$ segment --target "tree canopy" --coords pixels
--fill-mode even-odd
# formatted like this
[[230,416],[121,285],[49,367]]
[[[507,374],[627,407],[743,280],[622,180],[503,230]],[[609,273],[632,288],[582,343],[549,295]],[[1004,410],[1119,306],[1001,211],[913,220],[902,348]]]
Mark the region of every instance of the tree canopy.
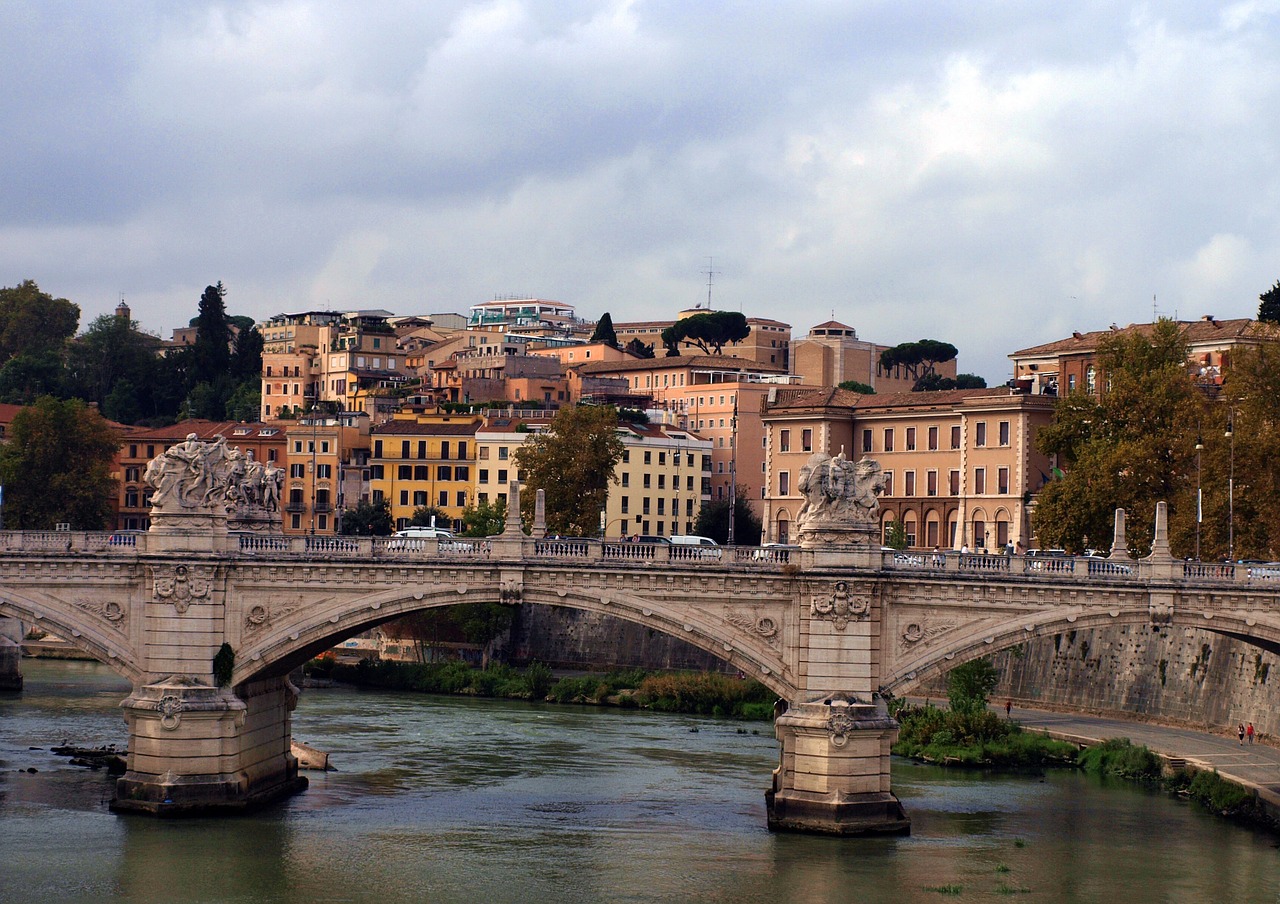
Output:
[[0,447],[0,484],[4,488],[3,515],[6,528],[31,530],[52,529],[57,523],[68,523],[78,530],[103,530],[113,516],[116,483],[110,475],[120,438],[101,415],[78,400],[62,401],[47,395],[15,414],[7,442]]
[[597,323],[590,340],[592,342],[602,342],[614,348],[618,347],[618,339],[612,323],[610,312],[605,312]]
[[15,287],[0,288],[0,364],[19,354],[35,356],[48,352],[60,355],[68,339],[74,335],[79,322],[80,308],[65,298],[55,298],[40,290],[35,281],[27,279]]
[[580,406],[560,408],[545,432],[533,434],[515,453],[523,484],[521,499],[522,517],[531,522],[537,489],[544,489],[547,530],[552,533],[575,536],[594,536],[599,530],[599,513],[605,506],[609,486],[623,453],[623,443],[617,432],[617,410],[611,406]]
[[912,388],[913,392],[933,391],[959,389],[981,389],[987,386],[985,379],[977,375],[971,374],[959,374],[954,378],[944,377],[934,372],[930,372],[918,378]]
[[[696,535],[708,537],[722,544],[728,544],[728,519],[729,503],[727,499],[710,500],[702,505],[694,529]],[[734,541],[736,545],[754,546],[759,544],[763,530],[761,521],[744,498],[740,495],[735,497]]]
[[736,344],[750,335],[750,328],[741,312],[722,311],[695,314],[679,320],[661,333],[661,341],[668,350],[668,356],[679,353],[679,348],[682,343],[693,345],[708,354],[720,354],[726,344]]
[[880,366],[886,370],[899,366],[913,378],[918,379],[924,375],[933,373],[936,364],[954,360],[958,353],[956,346],[938,340],[924,339],[918,341],[903,343],[883,351],[880,356]]
[[1097,350],[1097,366],[1105,378],[1106,389],[1100,400],[1082,390],[1059,399],[1053,423],[1041,429],[1036,440],[1041,451],[1057,457],[1064,476],[1045,485],[1037,502],[1034,523],[1041,545],[1081,551],[1089,545],[1106,546],[1112,537],[1115,508],[1126,508],[1129,546],[1140,552],[1149,550],[1156,502],[1164,500],[1170,503],[1170,534],[1176,551],[1186,555],[1188,530],[1194,531],[1197,433],[1211,420],[1207,401],[1196,387],[1187,367],[1187,347],[1175,321],[1160,319],[1149,337],[1136,330],[1106,336]]
[[388,500],[383,499],[375,502],[363,500],[353,506],[344,509],[340,520],[340,534],[350,536],[390,536],[394,529]]
[[848,380],[838,384],[838,388],[867,395],[872,395],[876,393],[874,387],[856,380]]
[[654,349],[654,345],[644,343],[638,338],[634,338],[624,347],[627,352],[638,358],[646,359],[655,357]]
[[1258,320],[1276,323],[1280,323],[1280,281],[1277,281],[1272,287],[1259,296],[1260,303],[1258,315]]

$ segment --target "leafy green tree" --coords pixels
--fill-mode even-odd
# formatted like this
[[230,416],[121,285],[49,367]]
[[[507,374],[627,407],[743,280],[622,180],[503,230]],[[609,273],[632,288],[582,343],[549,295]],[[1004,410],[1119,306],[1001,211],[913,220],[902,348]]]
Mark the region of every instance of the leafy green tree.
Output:
[[61,357],[51,349],[28,354],[17,354],[7,360],[0,369],[0,401],[10,404],[30,404],[43,395],[63,396],[65,371]]
[[654,345],[644,343],[638,338],[634,338],[624,347],[627,352],[638,358],[644,359],[655,358]]
[[258,421],[262,410],[261,397],[261,383],[256,379],[251,381],[247,380],[240,382],[225,405],[225,414],[228,419],[246,422]]
[[[169,389],[185,391],[185,380],[176,387],[170,387],[173,362],[156,357],[160,338],[141,331],[136,321],[109,314],[94,319],[85,332],[70,343],[67,356],[69,392],[107,408],[107,401],[119,381],[126,381],[132,389],[133,399],[126,407],[138,409],[135,418],[127,420],[114,414],[107,415],[123,423],[133,423],[143,416],[176,415],[177,403],[168,399]],[[117,404],[123,398],[117,393]]]
[[605,312],[597,323],[596,327],[591,337],[591,342],[602,342],[614,348],[618,347],[618,339],[612,323],[610,312]]
[[912,392],[934,391],[960,389],[977,389],[986,388],[986,382],[984,378],[973,374],[959,374],[954,378],[944,377],[934,372],[930,372],[918,378],[912,388]]
[[952,669],[948,674],[948,697],[950,709],[956,713],[976,713],[985,709],[989,696],[998,682],[999,674],[988,658],[980,658],[962,664]]
[[924,339],[918,341],[905,343],[883,351],[880,356],[880,366],[887,370],[899,365],[912,377],[917,379],[933,372],[936,364],[954,360],[958,353],[955,346],[938,340]]
[[65,298],[55,298],[41,291],[33,280],[25,280],[17,286],[0,288],[0,363],[20,353],[36,356],[46,352],[61,354],[67,341],[75,334],[80,315],[79,307]]
[[505,527],[507,508],[504,499],[494,503],[486,500],[473,507],[465,508],[462,514],[463,529],[462,534],[469,537],[487,537],[502,533]]
[[409,520],[409,526],[429,527],[433,525],[450,530],[452,526],[452,519],[444,510],[432,505],[416,507]]
[[1280,323],[1280,281],[1277,281],[1271,288],[1259,296],[1260,302],[1258,320],[1276,323]]
[[219,281],[216,285],[207,286],[199,302],[198,314],[195,320],[196,336],[193,346],[195,378],[196,382],[208,382],[212,384],[216,378],[228,372],[231,358],[231,332],[225,308],[225,289]]
[[1161,318],[1148,336],[1134,329],[1106,336],[1097,350],[1097,365],[1108,387],[1100,400],[1080,390],[1059,400],[1053,423],[1040,430],[1036,440],[1042,452],[1056,456],[1065,476],[1048,484],[1039,494],[1033,521],[1042,544],[1080,551],[1090,544],[1105,545],[1112,535],[1115,508],[1126,508],[1129,545],[1139,553],[1149,549],[1156,502],[1164,500],[1170,503],[1170,540],[1178,554],[1190,553],[1187,537],[1194,532],[1196,463],[1195,442],[1201,427],[1213,421],[1208,404],[1193,382],[1187,364],[1187,346],[1175,322]]
[[109,419],[121,424],[135,424],[142,416],[138,398],[138,390],[128,378],[123,377],[116,381],[102,406],[103,414]]
[[724,345],[739,343],[751,333],[745,317],[741,312],[722,311],[699,313],[679,320],[661,333],[661,341],[668,350],[668,357],[673,350],[678,355],[680,343],[686,343],[695,346],[707,354],[721,354]]
[[902,521],[896,519],[888,522],[885,535],[885,545],[896,550],[906,550],[909,544],[909,540],[905,525]]
[[875,390],[873,386],[854,380],[849,380],[839,383],[838,388],[866,395],[875,395]]
[[[728,520],[729,504],[727,499],[706,501],[701,507],[694,529],[696,535],[708,537],[722,544],[728,544]],[[759,544],[762,534],[762,522],[742,495],[736,495],[735,500],[734,540],[736,545],[754,546]]]
[[577,536],[592,536],[598,531],[599,513],[605,505],[609,486],[623,453],[623,444],[617,432],[618,418],[616,409],[611,406],[579,406],[560,409],[545,432],[533,434],[515,453],[524,485],[521,496],[522,516],[531,521],[537,489],[545,490],[546,526],[550,533]]
[[340,534],[350,536],[390,536],[394,530],[389,501],[383,498],[377,502],[362,500],[354,506],[343,509],[340,525]]
[[103,530],[111,521],[117,484],[110,474],[120,438],[100,414],[78,400],[61,401],[46,395],[15,415],[7,442],[0,449],[0,483],[4,488],[4,521],[10,529],[51,529],[58,523],[68,523],[80,530]]
[[236,335],[234,346],[229,365],[232,376],[241,381],[251,380],[256,384],[260,381],[262,370],[262,357],[264,342],[262,334],[251,326],[247,329],[241,329]]

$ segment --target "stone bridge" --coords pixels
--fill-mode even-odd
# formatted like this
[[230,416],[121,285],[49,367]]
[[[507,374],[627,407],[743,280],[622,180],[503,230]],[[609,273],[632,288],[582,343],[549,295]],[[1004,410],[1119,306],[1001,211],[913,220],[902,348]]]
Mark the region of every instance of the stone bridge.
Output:
[[1144,623],[1209,629],[1280,652],[1280,568],[1185,563],[1168,556],[1161,506],[1154,554],[1140,561],[1126,557],[1121,529],[1116,552],[1108,560],[896,552],[861,546],[807,549],[723,548],[712,559],[697,547],[530,539],[511,524],[502,536],[483,541],[237,536],[216,523],[209,529],[112,535],[56,532],[0,534],[0,616],[38,626],[70,640],[133,682],[133,692],[122,704],[130,735],[127,773],[120,779],[112,808],[163,814],[250,807],[306,787],[290,751],[290,715],[298,695],[287,677],[294,668],[349,636],[410,612],[459,603],[531,603],[601,612],[670,634],[716,654],[777,693],[781,755],[767,798],[770,828],[843,834],[908,831],[909,821],[890,789],[889,749],[898,728],[886,711],[884,699],[962,661],[1075,627]]

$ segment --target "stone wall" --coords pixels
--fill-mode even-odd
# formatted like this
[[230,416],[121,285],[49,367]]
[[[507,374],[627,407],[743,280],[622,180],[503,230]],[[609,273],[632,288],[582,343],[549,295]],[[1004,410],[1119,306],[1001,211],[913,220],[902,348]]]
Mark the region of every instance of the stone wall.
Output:
[[[1212,731],[1231,731],[1240,722],[1252,721],[1259,732],[1280,738],[1280,713],[1274,703],[1280,680],[1280,658],[1248,643],[1206,631],[1145,625],[1075,631],[1035,640],[992,656],[1001,678],[992,700],[1012,699],[1029,706],[1144,719]],[[936,699],[945,698],[945,678],[913,692]]]
[[522,665],[535,660],[555,668],[606,671],[621,668],[671,669],[713,671],[735,671],[722,660],[694,646],[664,633],[606,615],[565,608],[524,604],[519,607],[502,654],[512,663]]

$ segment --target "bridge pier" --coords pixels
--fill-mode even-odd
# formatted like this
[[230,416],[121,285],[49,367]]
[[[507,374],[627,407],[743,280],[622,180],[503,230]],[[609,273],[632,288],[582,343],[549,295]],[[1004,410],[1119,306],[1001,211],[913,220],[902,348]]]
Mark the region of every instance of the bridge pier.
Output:
[[886,713],[883,704],[863,704],[835,698],[820,702],[799,704],[777,718],[774,729],[782,746],[780,764],[773,774],[773,787],[765,794],[769,830],[838,835],[910,834],[910,821],[890,787],[890,748],[897,735],[897,723]]
[[270,678],[244,684],[235,693],[186,677],[174,677],[136,688],[122,704],[129,730],[128,770],[119,781],[111,809],[118,812],[139,812],[168,816],[255,808],[305,789],[308,780],[298,775],[298,763],[291,753],[291,715],[299,691],[285,678]]
[[23,686],[23,678],[20,670],[21,644],[24,634],[24,626],[18,619],[0,618],[0,692],[9,691],[20,691]]

